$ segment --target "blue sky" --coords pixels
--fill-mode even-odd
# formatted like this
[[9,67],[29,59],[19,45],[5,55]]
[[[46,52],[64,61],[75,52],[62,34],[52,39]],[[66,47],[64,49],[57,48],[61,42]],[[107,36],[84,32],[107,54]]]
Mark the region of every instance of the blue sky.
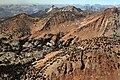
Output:
[[115,5],[120,4],[120,0],[0,0],[0,4],[102,4]]

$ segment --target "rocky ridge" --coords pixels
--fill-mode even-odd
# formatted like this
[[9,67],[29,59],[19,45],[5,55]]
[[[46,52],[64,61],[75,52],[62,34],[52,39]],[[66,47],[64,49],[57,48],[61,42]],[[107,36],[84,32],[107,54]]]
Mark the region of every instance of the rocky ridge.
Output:
[[[119,72],[120,71],[119,67],[120,65],[119,60],[119,56],[120,42],[107,37],[103,38],[102,37],[100,38],[96,38],[88,40],[81,41],[79,44],[63,49],[59,51],[53,52],[47,55],[49,55],[48,58],[46,54],[45,59],[37,61],[35,65],[35,61],[33,64],[34,64],[33,67],[38,70],[35,77],[33,78],[38,79],[47,79],[54,80],[52,79],[59,80],[94,80],[99,79],[97,80],[107,79],[112,80],[116,80],[120,79]],[[52,55],[54,56],[50,56],[50,54]],[[46,61],[43,61],[44,60]]]
[[119,26],[120,20],[119,22],[120,15],[120,11],[116,8],[111,8],[100,12],[82,11],[78,12],[66,11],[60,11],[52,12],[43,16],[39,18],[40,17],[35,17],[35,18],[30,16],[26,14],[20,14],[7,20],[3,21],[2,22],[0,25],[1,26],[0,30],[0,34],[1,38],[2,36],[6,37],[10,39],[17,39],[29,37],[30,38],[39,38],[44,36],[47,34],[55,34],[60,32],[64,33],[65,37],[64,35],[63,39],[67,39],[67,38],[76,36],[76,38],[82,39],[86,39],[100,36],[115,37],[119,38],[120,35],[119,30],[120,30]]

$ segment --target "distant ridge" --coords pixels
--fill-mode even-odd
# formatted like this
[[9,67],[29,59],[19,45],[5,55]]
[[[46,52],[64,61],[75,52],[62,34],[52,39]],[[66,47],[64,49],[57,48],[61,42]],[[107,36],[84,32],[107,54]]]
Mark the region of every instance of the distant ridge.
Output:
[[[32,4],[30,5],[1,5],[0,8],[0,18],[2,18],[6,19],[20,13],[23,13],[24,12],[30,15],[31,14],[33,14],[37,12],[42,10],[43,12],[46,8],[47,9],[52,5],[50,4],[47,5],[43,4],[45,5],[36,4]],[[104,5],[96,4],[92,5],[88,4],[83,5],[77,4],[72,5],[83,10],[84,10],[99,11],[104,10],[108,8],[110,8],[115,7],[120,8],[120,5]],[[65,6],[69,6],[69,4],[63,5],[65,4],[56,4],[55,6],[59,8],[61,8]]]
[[[14,39],[13,35],[14,36],[16,36],[16,38],[20,38],[25,36],[30,36],[30,38],[38,38],[43,36],[46,34],[63,32],[66,35],[62,38],[65,39],[70,36],[68,35],[79,37],[80,39],[84,39],[101,36],[107,36],[112,37],[113,35],[116,36],[120,36],[119,31],[119,26],[118,28],[119,20],[119,11],[118,9],[114,7],[115,8],[110,8],[100,12],[94,12],[85,10],[85,11],[82,10],[73,6],[65,6],[67,7],[59,8],[57,9],[48,13],[47,14],[47,10],[44,14],[42,13],[43,16],[42,17],[38,17],[42,14],[37,13],[35,18],[28,15],[25,13],[19,14],[11,18],[4,21],[0,24],[1,28],[1,36],[5,36],[9,38],[10,38],[10,36]],[[5,28],[7,29],[3,29],[4,27]],[[4,30],[4,34],[3,31],[3,30]],[[22,32],[21,30],[22,28]]]

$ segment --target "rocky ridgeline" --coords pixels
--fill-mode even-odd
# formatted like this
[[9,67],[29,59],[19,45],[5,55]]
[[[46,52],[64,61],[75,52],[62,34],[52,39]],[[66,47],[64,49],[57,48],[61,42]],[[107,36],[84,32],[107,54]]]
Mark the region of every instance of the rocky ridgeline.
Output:
[[[110,8],[100,12],[84,11],[85,10],[76,11],[75,7],[67,7],[63,9],[65,10],[59,10],[59,9],[54,11],[50,11],[50,12],[45,14],[42,16],[40,15],[42,17],[33,17],[24,13],[22,13],[8,19],[4,20],[0,23],[0,37],[5,37],[11,39],[17,39],[17,40],[21,39],[25,39],[26,37],[33,38],[40,38],[44,36],[46,35],[44,34],[56,34],[60,32],[63,32],[65,36],[64,39],[67,39],[69,36],[70,35],[74,37],[75,36],[81,40],[85,39],[89,39],[95,37],[105,36],[110,37],[118,37],[119,39],[120,32],[119,34],[120,29],[119,24],[120,26],[120,11],[116,8]],[[74,10],[75,8],[75,12]],[[39,13],[38,15],[39,16]]]
[[[1,44],[7,44],[11,45],[11,50],[10,48],[6,50],[0,52],[0,79],[3,80],[7,80],[5,79],[12,80],[16,80],[14,79],[21,80],[55,80],[85,80],[97,80],[95,79],[101,80],[105,79],[112,80],[119,80],[120,78],[119,74],[120,72],[120,58],[119,60],[120,54],[120,40],[115,39],[106,37],[100,37],[98,38],[88,39],[75,43],[68,47],[64,45],[58,46],[48,44],[49,40],[47,43],[48,38],[45,38],[46,44],[42,44],[44,40],[40,39],[36,40],[24,40],[9,42],[11,41],[1,40]],[[18,47],[19,45],[19,48],[13,48],[12,43],[13,45],[13,42],[17,44]],[[28,42],[30,46],[28,46]],[[61,44],[56,43],[59,45]],[[34,45],[36,44],[37,46]]]
[[101,38],[96,38],[88,40],[81,41],[81,42],[70,47],[67,47],[58,51],[53,52],[49,54],[43,59],[37,61],[33,63],[33,64],[27,72],[25,76],[26,76],[26,79],[31,80],[35,80],[33,79],[40,80],[97,80],[119,80],[120,78],[120,74],[119,76],[120,70],[120,50],[120,42],[119,40],[115,40],[111,38],[103,37],[99,37]]

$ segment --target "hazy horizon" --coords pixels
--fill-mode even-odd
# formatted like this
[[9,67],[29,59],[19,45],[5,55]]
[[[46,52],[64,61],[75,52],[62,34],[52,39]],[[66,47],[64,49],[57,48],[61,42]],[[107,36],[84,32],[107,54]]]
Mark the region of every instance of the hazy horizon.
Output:
[[103,0],[91,0],[93,1],[87,0],[65,0],[67,1],[61,0],[9,0],[11,1],[5,0],[0,0],[0,5],[7,5],[14,4],[12,5],[16,4],[14,5],[18,4],[16,5],[25,4],[34,4],[45,5],[58,4],[71,4],[69,5],[76,4],[84,5],[87,4],[94,5],[95,4],[108,5],[119,5],[120,4],[120,0],[105,0],[107,1]]

